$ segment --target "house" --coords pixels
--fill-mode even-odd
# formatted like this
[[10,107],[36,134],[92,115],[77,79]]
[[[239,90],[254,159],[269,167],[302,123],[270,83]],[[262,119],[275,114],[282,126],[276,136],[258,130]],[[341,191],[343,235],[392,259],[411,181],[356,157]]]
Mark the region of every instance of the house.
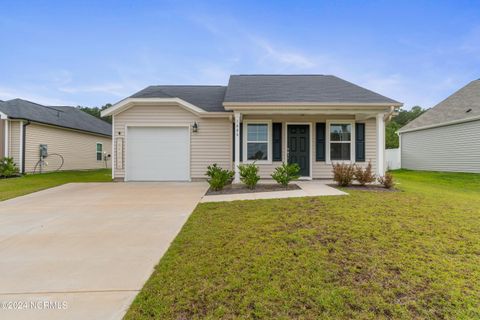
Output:
[[[41,172],[59,170],[68,170],[91,169],[110,167],[111,162],[108,156],[111,150],[111,125],[76,108],[65,106],[46,106],[20,99],[15,99],[0,102],[0,156],[12,157],[22,173]],[[41,158],[41,148],[45,156]]]
[[401,164],[402,168],[417,170],[468,172],[480,173],[480,79],[471,82],[420,116],[403,127],[398,132],[400,136]]
[[384,175],[384,131],[385,121],[402,104],[396,101],[331,75],[232,75],[227,86],[150,86],[119,102],[102,112],[102,116],[113,115],[113,178],[117,180],[156,181],[205,179],[206,166],[216,163],[223,168],[235,170],[235,182],[239,181],[238,164],[255,162],[259,166],[261,178],[269,178],[274,169],[283,162],[297,162],[301,168],[301,176],[305,179],[332,178],[332,163],[343,162],[365,164],[370,160],[378,175]]

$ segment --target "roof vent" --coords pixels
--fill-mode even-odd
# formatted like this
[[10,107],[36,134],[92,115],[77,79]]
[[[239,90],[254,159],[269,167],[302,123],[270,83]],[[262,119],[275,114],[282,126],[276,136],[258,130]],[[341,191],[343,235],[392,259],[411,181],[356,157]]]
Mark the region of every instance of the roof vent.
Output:
[[466,113],[468,113],[472,111],[472,109],[470,107],[467,111],[466,109]]

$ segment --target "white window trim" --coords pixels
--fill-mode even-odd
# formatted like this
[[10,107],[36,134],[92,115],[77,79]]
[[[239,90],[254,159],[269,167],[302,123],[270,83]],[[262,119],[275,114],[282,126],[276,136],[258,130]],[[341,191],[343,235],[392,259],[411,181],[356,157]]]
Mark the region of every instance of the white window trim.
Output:
[[[96,161],[104,161],[103,160],[103,154],[104,150],[103,146],[104,147],[102,142],[96,142],[96,153],[95,158],[96,156]],[[97,156],[98,157],[99,150],[98,152],[97,148],[99,144],[102,146],[102,150],[101,153],[102,157],[101,157],[102,159],[100,160],[98,160]]]
[[[260,120],[243,120],[243,127],[243,163],[251,163],[255,162],[257,164],[272,164],[272,120],[264,120],[258,119]],[[248,124],[267,124],[267,160],[248,160],[247,143],[248,145]]]
[[[333,164],[330,155],[330,142],[331,144],[330,137],[330,128],[331,124],[350,124],[352,132],[351,133],[351,138],[350,142],[351,146],[350,151],[350,160],[332,160],[336,163],[348,163],[352,164],[355,163],[355,120],[347,120],[344,119],[340,120],[327,120],[326,123],[326,164]],[[335,143],[342,143],[340,142],[332,142]]]

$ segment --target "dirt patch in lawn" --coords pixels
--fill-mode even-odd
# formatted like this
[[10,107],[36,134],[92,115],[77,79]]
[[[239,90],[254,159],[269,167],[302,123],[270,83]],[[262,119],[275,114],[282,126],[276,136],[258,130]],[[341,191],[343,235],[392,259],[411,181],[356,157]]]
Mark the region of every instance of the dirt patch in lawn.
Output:
[[373,192],[400,192],[400,190],[395,188],[387,189],[380,185],[363,185],[365,186],[357,185],[353,185],[345,187],[340,187],[336,184],[329,184],[329,186],[336,188],[340,188],[350,190],[370,191]]
[[223,190],[216,191],[209,189],[205,195],[214,195],[233,194],[254,193],[265,192],[288,191],[297,190],[302,189],[298,185],[294,184],[289,184],[287,188],[277,184],[258,184],[254,189],[250,189],[243,185],[236,185],[233,184],[225,186]]

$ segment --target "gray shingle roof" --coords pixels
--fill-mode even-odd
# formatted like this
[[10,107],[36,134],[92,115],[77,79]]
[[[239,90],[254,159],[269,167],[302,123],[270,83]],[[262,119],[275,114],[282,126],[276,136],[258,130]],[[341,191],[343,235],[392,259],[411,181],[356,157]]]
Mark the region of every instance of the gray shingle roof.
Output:
[[480,116],[480,79],[471,82],[423,114],[400,129],[399,132],[407,130],[415,129],[426,126],[430,126],[473,117]]
[[309,102],[332,103],[374,103],[399,104],[399,102],[334,76],[330,75],[231,75],[225,97],[225,102],[241,102],[245,103],[254,102]]
[[159,85],[157,86],[150,86],[134,94],[129,98],[179,98],[192,104],[209,112],[221,112],[225,111],[222,104],[223,104],[226,87],[224,86],[211,86],[189,85]]
[[109,123],[90,115],[74,107],[64,106],[46,106],[20,99],[14,99],[0,103],[0,111],[4,113],[10,118],[30,120],[36,122],[58,126],[90,132],[104,135],[111,136],[112,127]]

